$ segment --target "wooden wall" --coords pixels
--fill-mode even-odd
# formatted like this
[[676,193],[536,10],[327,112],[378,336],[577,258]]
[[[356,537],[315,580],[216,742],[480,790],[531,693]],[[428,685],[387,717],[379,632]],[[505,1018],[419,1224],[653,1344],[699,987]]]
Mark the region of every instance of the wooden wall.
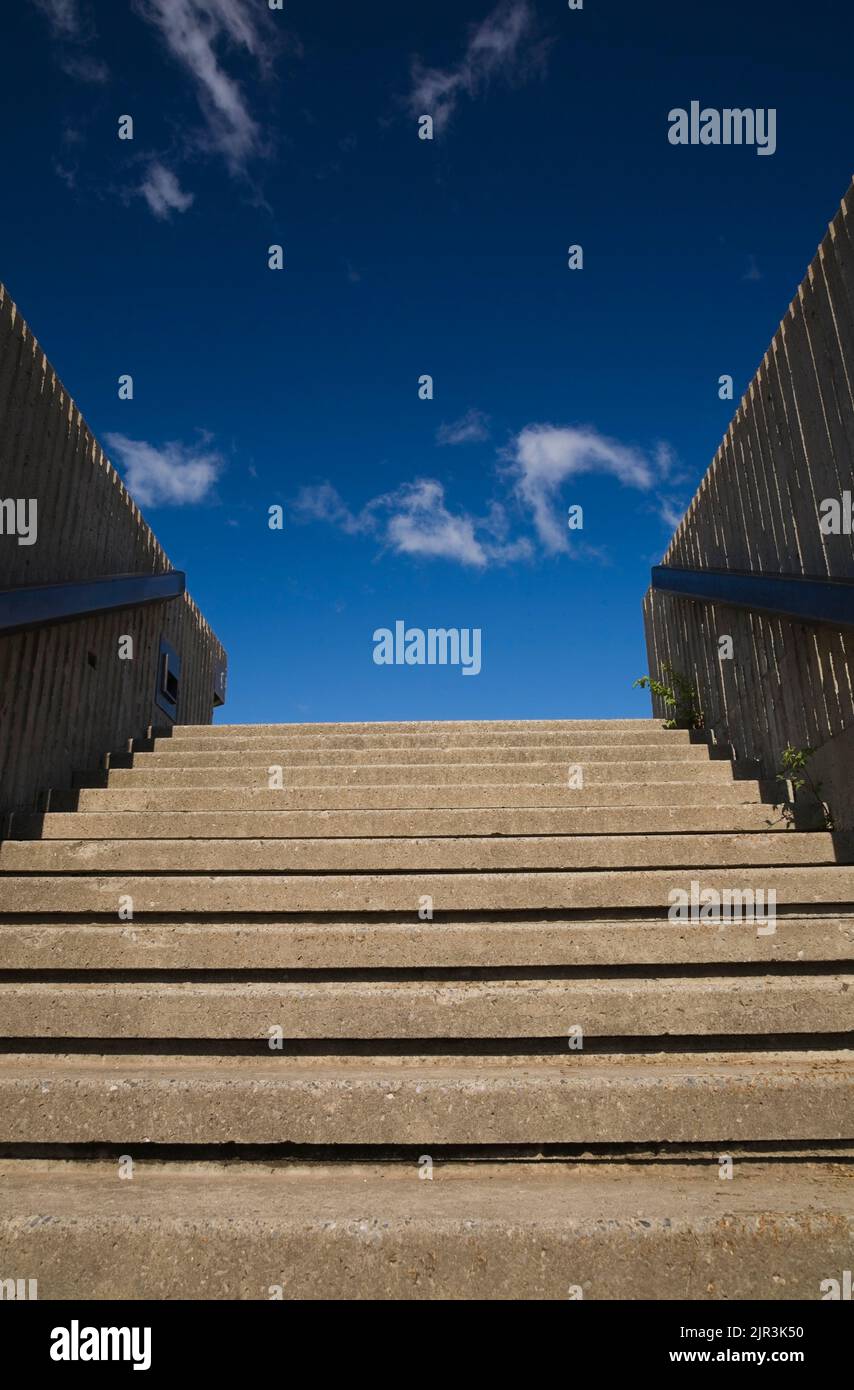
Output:
[[[820,502],[854,491],[854,189],[851,185],[662,561],[670,566],[854,579],[854,535],[821,535]],[[766,775],[773,775],[785,744],[819,747],[854,724],[854,632],[795,623],[722,606],[706,605],[650,591],[643,601],[650,669],[654,675],[666,661],[694,680],[713,739],[733,746],[738,757],[758,758]],[[719,660],[718,641],[725,634],[734,638],[733,660]],[[655,714],[666,713],[656,701]]]
[[[151,725],[169,725],[168,716],[154,704],[157,658],[162,633],[183,659],[177,721],[184,723],[209,723],[212,715],[214,668],[226,658],[220,644],[189,596],[173,601],[0,638],[0,811],[40,807],[46,789],[70,787],[72,771],[96,767],[107,752],[125,749],[130,739],[143,737]],[[162,573],[173,567],[8,295],[0,285],[0,498],[38,498],[38,537],[35,545],[19,545],[14,535],[0,534],[0,589],[134,573]],[[118,638],[133,635],[134,660],[118,660]]]

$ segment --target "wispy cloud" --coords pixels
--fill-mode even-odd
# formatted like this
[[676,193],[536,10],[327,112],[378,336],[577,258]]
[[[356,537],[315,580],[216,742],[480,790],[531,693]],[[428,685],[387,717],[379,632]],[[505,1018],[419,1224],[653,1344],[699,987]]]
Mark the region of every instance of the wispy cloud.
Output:
[[356,515],[347,507],[336,488],[330,483],[326,482],[320,485],[303,487],[290,508],[297,521],[322,521],[334,525],[346,533],[354,535],[376,530],[376,523],[369,504]]
[[182,190],[177,176],[156,159],[149,167],[138,191],[145,199],[154,216],[161,220],[167,220],[173,212],[185,212],[193,203],[195,195]]
[[661,518],[670,529],[675,530],[682,521],[686,508],[668,497],[664,496],[659,499],[658,511]]
[[[303,488],[290,507],[294,520],[324,522],[351,536],[372,537],[384,549],[397,554],[443,559],[481,570],[490,566],[531,559],[538,553],[604,560],[607,552],[569,535],[560,496],[563,485],[579,475],[601,473],[646,495],[643,511],[654,512],[671,528],[683,515],[678,491],[684,480],[670,445],[660,441],[648,453],[605,436],[591,426],[560,427],[547,424],[531,424],[522,429],[502,452],[499,477],[507,490],[506,502],[493,499],[481,514],[451,508],[442,482],[431,478],[416,479],[368,501],[358,510],[352,510],[330,482]],[[531,529],[537,544],[524,531]]]
[[176,442],[168,442],[159,448],[143,441],[133,440],[120,433],[105,434],[106,446],[117,455],[124,472],[124,481],[129,491],[141,506],[184,505],[199,503],[208,498],[224,466],[224,460],[218,451],[210,448],[210,437],[203,437],[197,445],[186,446]]
[[386,542],[397,553],[447,559],[481,569],[492,563],[503,563],[520,558],[530,551],[525,541],[508,543],[500,538],[501,518],[493,511],[485,518],[478,519],[467,513],[452,513],[446,505],[444,486],[436,480],[424,479],[407,484],[384,500],[390,511],[386,526]]
[[593,427],[558,427],[548,424],[532,424],[525,427],[513,440],[507,451],[511,472],[515,477],[515,490],[522,504],[530,511],[536,532],[546,550],[553,553],[571,549],[564,519],[557,505],[559,491],[566,480],[591,472],[610,474],[624,485],[647,491],[652,489],[660,472],[656,458],[650,459],[639,450],[602,435]]
[[426,66],[419,57],[413,60],[411,75],[412,84],[407,104],[413,116],[432,115],[435,133],[440,133],[446,128],[462,97],[476,98],[497,76],[512,81],[527,76],[543,59],[543,47],[535,41],[534,15],[528,0],[501,0],[482,22],[471,29],[465,50],[458,63],[444,68]]
[[109,70],[106,64],[88,51],[95,38],[95,29],[88,12],[84,12],[78,0],[32,0],[33,5],[47,18],[52,37],[57,43],[56,57],[62,70],[75,79],[89,83],[103,83],[109,80]]
[[82,18],[77,0],[31,0],[35,7],[47,17],[53,34],[58,37],[66,38],[78,36],[82,29]]
[[251,158],[262,151],[262,129],[252,114],[241,84],[226,70],[219,50],[231,46],[249,55],[261,71],[267,70],[273,38],[269,25],[270,13],[267,7],[247,0],[134,0],[134,7],[139,15],[156,29],[171,55],[191,77],[204,119],[208,147],[222,156],[232,174],[242,173]]
[[687,508],[691,492],[690,486],[691,478],[679,464],[675,453],[670,445],[662,441],[657,444],[654,454],[654,461],[657,477],[655,489],[655,509],[660,518],[668,528],[675,529],[681,521]]
[[755,282],[760,280],[764,277],[757,264],[756,256],[751,253],[748,258],[748,265],[741,278],[745,281]]
[[65,52],[60,59],[60,66],[68,75],[81,81],[97,84],[109,82],[110,74],[107,64],[88,52]]
[[436,435],[437,443],[441,445],[454,445],[484,441],[489,437],[488,418],[484,413],[476,409],[470,409],[465,415],[458,420],[450,424],[442,424],[439,428]]
[[[143,181],[120,191],[126,201],[141,193],[154,216],[162,219],[187,208],[192,196],[183,190],[174,166],[205,153],[222,159],[231,175],[242,179],[256,205],[264,204],[253,163],[270,155],[275,149],[274,123],[252,110],[262,89],[275,92],[273,84],[263,81],[272,75],[274,59],[285,49],[301,55],[300,42],[284,29],[263,0],[131,0],[132,11],[157,34],[166,51],[190,79],[203,121],[173,123],[180,133],[178,150],[173,149],[168,157],[151,150],[137,157],[150,165]],[[57,61],[69,75],[91,84],[109,80],[108,66],[91,51],[97,34],[91,18],[91,0],[30,0],[46,18],[55,41]]]
[[478,518],[464,511],[454,512],[447,505],[444,486],[435,479],[417,479],[391,492],[371,499],[357,514],[350,510],[334,487],[328,483],[302,490],[291,509],[297,520],[323,520],[351,535],[372,535],[393,553],[452,561],[477,569],[522,558],[531,553],[530,543],[525,539],[514,541],[507,540],[507,524],[503,508],[494,504],[487,516]]
[[54,170],[57,175],[69,190],[72,191],[77,187],[77,169],[71,166],[66,165],[56,159],[53,164]]

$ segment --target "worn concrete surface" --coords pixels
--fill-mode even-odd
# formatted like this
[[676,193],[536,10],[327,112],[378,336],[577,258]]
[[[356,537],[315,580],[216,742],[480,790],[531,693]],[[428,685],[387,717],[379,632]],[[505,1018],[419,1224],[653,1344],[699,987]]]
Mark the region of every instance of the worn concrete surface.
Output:
[[[570,764],[564,760],[462,763],[448,758],[444,762],[427,765],[385,762],[374,767],[327,761],[313,766],[287,760],[243,761],[237,767],[222,767],[215,764],[172,767],[162,767],[148,763],[127,768],[112,768],[108,775],[108,785],[118,787],[268,787],[269,766],[276,765],[283,767],[283,780],[292,786],[415,786],[430,784],[464,786],[470,783],[567,785]],[[721,761],[690,762],[682,760],[595,762],[591,760],[581,764],[585,784],[604,785],[615,783],[655,781],[660,783],[723,784],[732,782],[731,764]]]
[[305,978],[288,982],[249,981],[51,982],[0,982],[0,1016],[7,1037],[195,1038],[267,1038],[270,1027],[278,1026],[290,1038],[486,1038],[567,1037],[571,1028],[580,1026],[585,1034],[607,1036],[709,1035],[781,1033],[841,1033],[854,1030],[854,973],[695,976],[647,975],[586,977],[458,978],[384,980]]
[[171,735],[174,740],[204,737],[222,738],[251,736],[260,737],[344,735],[348,734],[367,735],[373,734],[402,736],[424,734],[461,734],[467,738],[472,734],[538,733],[543,732],[563,734],[591,733],[597,736],[628,733],[664,732],[668,734],[681,732],[664,730],[662,720],[650,718],[632,719],[589,719],[567,720],[555,719],[501,720],[395,721],[317,722],[257,724],[176,725]]
[[514,1145],[659,1142],[710,1143],[786,1140],[854,1140],[854,1052],[832,1052],[586,1057],[582,1052],[547,1058],[454,1056],[296,1057],[260,1050],[257,1057],[84,1056],[0,1055],[0,1143],[51,1143],[186,1144]]
[[678,923],[663,918],[582,920],[526,918],[514,921],[476,915],[422,922],[409,917],[346,920],[330,917],[233,921],[212,916],[186,920],[155,918],[123,923],[100,919],[53,923],[44,918],[39,921],[0,922],[0,969],[31,970],[229,969],[234,970],[306,968],[333,969],[458,967],[581,966],[712,964],[749,962],[854,961],[854,915],[801,915],[778,917],[774,934],[760,936],[753,925],[737,923]]
[[[284,1283],[287,1297],[563,1297],[580,1282],[587,1297],[796,1297],[847,1267],[854,1209],[842,1157],[854,1143],[854,1028],[854,876],[846,838],[772,829],[767,785],[741,779],[682,732],[667,734],[651,721],[571,725],[489,724],[180,730],[79,796],[79,809],[19,822],[0,850],[0,1026],[8,1051],[0,1053],[0,1143],[26,1151],[61,1144],[77,1155],[70,1163],[0,1161],[0,1268],[23,1263],[45,1297],[268,1297],[269,1284]],[[668,921],[670,894],[695,880],[704,888],[776,891],[777,929],[759,936],[756,924]],[[520,1163],[522,1155],[547,1145],[595,1146],[596,1163]],[[340,1157],[324,1169],[265,1159],[265,1145],[295,1145]],[[209,1166],[146,1161],[151,1144],[222,1155]],[[470,1164],[436,1163],[433,1182],[419,1181],[417,1157],[448,1145],[471,1156]],[[131,1182],[91,1156],[107,1144],[136,1161]],[[686,1145],[695,1163],[650,1161],[657,1146]],[[251,1165],[224,1161],[234,1144],[263,1147]],[[269,764],[286,764],[286,791],[266,787]],[[719,1154],[737,1154],[735,1181],[720,1180]],[[390,1159],[375,1168],[345,1160],[354,1150]],[[567,786],[568,762],[583,762],[584,787]],[[748,1145],[781,1154],[757,1167]],[[569,1037],[581,1028],[588,1051],[569,1051]],[[133,921],[117,916],[124,898],[133,899]],[[271,1052],[271,1028],[291,1042]],[[428,895],[434,920],[417,916]]]
[[216,725],[201,733],[178,726],[171,735],[153,739],[155,751],[231,751],[253,749],[329,750],[334,749],[451,749],[502,747],[546,747],[579,746],[604,749],[621,747],[672,748],[680,754],[690,746],[700,747],[708,755],[708,746],[704,739],[685,730],[668,730],[659,725],[632,730],[611,727],[612,721],[602,721],[579,730],[546,724],[530,729],[501,730],[490,732],[475,723],[459,726],[451,731],[420,731],[416,726],[402,731],[370,732],[368,725],[360,732],[315,732],[315,725],[300,726],[300,732],[265,733],[252,726],[229,727]]
[[417,911],[423,896],[432,897],[434,912],[565,909],[668,908],[674,889],[690,894],[692,881],[703,889],[776,892],[778,904],[835,904],[854,901],[854,866],[731,868],[697,864],[668,870],[490,872],[354,874],[171,874],[90,876],[78,875],[8,875],[0,880],[5,911],[21,913],[118,913],[120,896],[132,896],[135,912],[326,912]]
[[228,873],[373,872],[471,870],[587,870],[615,868],[637,870],[680,866],[759,866],[769,873],[772,866],[832,864],[854,860],[854,836],[822,833],[741,833],[734,834],[550,836],[365,838],[219,839],[7,841],[0,845],[0,872],[19,873]]
[[13,816],[8,839],[244,839],[368,837],[418,837],[665,834],[740,832],[781,833],[786,827],[769,805],[759,803],[750,805],[623,808],[548,808],[355,811],[132,811],[53,813],[41,816]]
[[[276,790],[266,787],[195,788],[169,787],[167,804],[172,812],[259,810],[411,810],[489,808],[500,810],[528,807],[578,809],[608,807],[632,807],[637,817],[650,808],[654,810],[708,804],[724,808],[764,803],[758,783],[747,781],[718,782],[712,787],[697,787],[693,781],[663,782],[650,775],[641,781],[615,782],[575,789],[557,782],[551,784],[528,782],[494,784],[487,780],[462,786],[427,784],[347,787],[336,785],[287,786]],[[125,785],[100,788],[80,788],[77,809],[85,811],[163,811],[164,801],[163,789]],[[770,819],[777,815],[770,804],[762,806]]]
[[185,751],[184,743],[172,748],[167,740],[159,742],[155,750],[138,752],[134,756],[134,768],[145,769],[215,767],[223,769],[282,762],[288,765],[323,768],[329,765],[359,767],[394,765],[429,767],[454,763],[470,766],[482,763],[512,765],[542,762],[563,765],[570,763],[623,764],[636,761],[682,763],[688,768],[709,763],[709,755],[706,747],[686,743],[675,748],[670,744],[602,744],[566,743],[509,745],[492,743],[472,746],[420,748],[407,746],[359,748],[307,748],[278,744],[234,749],[218,745]]
[[822,1281],[849,1268],[854,1237],[854,1189],[849,1164],[737,1164],[735,1180],[721,1181],[717,1161],[704,1164],[436,1164],[432,1181],[421,1181],[416,1159],[408,1164],[268,1168],[207,1164],[139,1165],[132,1181],[119,1179],[117,1163],[0,1162],[0,1265],[39,1279],[39,1298],[267,1299],[280,1293],[286,1299],[552,1299],[584,1299],[818,1300]]

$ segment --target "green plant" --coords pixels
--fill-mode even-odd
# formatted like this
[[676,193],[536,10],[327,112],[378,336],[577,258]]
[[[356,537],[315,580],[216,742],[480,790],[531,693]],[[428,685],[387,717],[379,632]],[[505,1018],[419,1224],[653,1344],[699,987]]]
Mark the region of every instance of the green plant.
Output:
[[687,677],[676,671],[670,663],[664,663],[661,668],[661,674],[670,678],[671,684],[667,685],[663,681],[646,675],[634,681],[633,688],[649,689],[652,694],[660,698],[667,708],[673,710],[673,716],[665,721],[665,728],[674,728],[686,724],[697,729],[703,729],[703,715],[699,705],[699,698],[692,682]]
[[786,822],[787,829],[795,825],[795,803],[799,793],[805,788],[813,796],[823,815],[826,829],[830,831],[834,829],[833,819],[828,805],[821,796],[822,783],[814,781],[807,769],[807,762],[816,750],[812,748],[799,749],[789,744],[783,751],[781,758],[781,768],[776,775],[776,779],[784,784],[788,793],[791,788],[791,795],[787,794],[780,802],[781,816],[768,824],[777,824],[782,820]]

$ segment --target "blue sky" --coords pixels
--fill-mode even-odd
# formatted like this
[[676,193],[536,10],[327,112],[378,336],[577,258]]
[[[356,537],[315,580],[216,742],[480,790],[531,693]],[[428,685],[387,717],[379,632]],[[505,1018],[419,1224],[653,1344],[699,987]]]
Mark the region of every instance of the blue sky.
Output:
[[[853,10],[848,0],[796,2],[585,0],[580,12],[557,0],[374,0],[368,4],[286,0],[280,13],[261,0],[28,0],[4,8],[2,112],[4,215],[0,224],[0,275],[230,654],[230,702],[217,718],[234,721],[645,716],[648,699],[630,685],[646,668],[640,605],[650,575],[727,426],[734,403],[718,399],[718,377],[732,374],[737,399],[749,381],[850,179],[854,162]],[[456,668],[376,666],[371,634],[399,619],[414,627],[481,628],[483,670],[473,679]],[[691,103],[777,110],[777,148],[671,145],[667,112]],[[583,506],[583,531],[566,529],[568,506]],[[434,115],[434,140],[418,139],[419,115]],[[134,399],[119,400],[118,376],[133,374]],[[567,269],[569,245],[583,246],[583,270]],[[133,140],[118,140],[120,116],[133,116]],[[284,269],[267,267],[272,244],[283,246]],[[268,508],[284,507],[284,528],[269,529]],[[433,400],[418,397],[421,375],[433,376]]]

